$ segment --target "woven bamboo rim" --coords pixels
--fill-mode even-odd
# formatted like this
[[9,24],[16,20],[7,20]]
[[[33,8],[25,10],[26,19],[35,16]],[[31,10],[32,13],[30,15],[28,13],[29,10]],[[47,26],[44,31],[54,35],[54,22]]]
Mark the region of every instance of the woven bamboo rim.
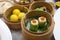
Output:
[[22,31],[24,39],[29,40],[50,40],[50,39],[53,34],[54,24],[54,22],[53,22],[49,31],[45,33],[41,34],[36,34],[26,31],[28,30],[22,29]]
[[35,1],[37,2],[34,2],[30,5],[29,10],[33,10],[38,7],[42,6],[46,6],[49,10],[50,8],[50,12],[53,17],[54,13],[54,10],[53,5],[52,7],[50,3],[39,1]]
[[19,22],[20,23],[16,23],[8,22],[8,21],[4,19],[4,21],[8,26],[10,29],[15,30],[20,30],[21,28],[21,23]]
[[[46,34],[50,29],[51,27],[53,22],[52,17],[49,13],[41,11],[30,11],[30,13],[29,11],[21,21],[21,25],[22,29],[29,33],[34,34],[42,34],[40,33],[35,33],[30,31],[25,28],[25,21],[27,16],[27,18],[38,15],[40,16],[40,15],[43,16],[44,15],[48,18],[51,18],[47,20],[51,21],[49,22],[49,26],[48,31],[45,32]],[[39,14],[39,13],[40,13],[41,14]],[[42,13],[43,13],[43,14],[42,15]],[[47,16],[48,16],[49,17],[47,17]],[[44,33],[44,32],[43,32],[43,33]]]

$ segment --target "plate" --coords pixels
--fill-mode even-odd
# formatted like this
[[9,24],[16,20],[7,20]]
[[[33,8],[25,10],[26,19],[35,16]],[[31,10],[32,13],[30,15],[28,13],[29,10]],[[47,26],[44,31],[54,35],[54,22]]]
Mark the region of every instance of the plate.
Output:
[[10,31],[7,25],[0,19],[0,40],[12,40],[12,36]]
[[60,8],[55,12],[54,19],[55,23],[54,32],[53,32],[56,40],[60,40]]

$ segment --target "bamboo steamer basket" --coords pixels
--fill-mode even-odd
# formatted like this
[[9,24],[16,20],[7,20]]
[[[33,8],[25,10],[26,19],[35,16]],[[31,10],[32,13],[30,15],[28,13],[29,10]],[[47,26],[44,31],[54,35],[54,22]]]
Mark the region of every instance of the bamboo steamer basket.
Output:
[[[51,15],[49,13],[42,11],[31,11],[27,13],[21,21],[21,25],[22,29],[23,37],[25,40],[50,40],[51,37],[53,33],[54,26],[54,22]],[[25,21],[31,17],[35,17],[36,16],[45,16],[47,19],[49,23],[49,26],[47,30],[49,30],[43,33],[38,33],[30,32],[30,31],[26,29],[25,22]],[[43,14],[42,15],[42,13],[43,13]]]
[[53,17],[54,13],[54,8],[53,7],[50,3],[39,1],[35,2],[34,2],[30,5],[29,10],[34,10],[34,9],[42,6],[46,6],[50,11],[49,14],[50,12]]
[[15,5],[17,6],[13,6],[6,10],[6,11],[3,15],[4,20],[6,24],[7,24],[10,29],[16,30],[21,29],[21,21],[20,20],[17,22],[13,22],[11,21],[7,18],[10,14],[11,16],[11,14],[14,9],[18,9],[22,11],[23,12],[27,13],[28,12],[28,8],[24,7],[25,6],[21,6]]
[[29,3],[21,3],[20,0],[19,1],[18,3],[16,0],[14,0],[14,3],[18,4],[16,5],[21,5],[26,7],[29,8],[30,4],[35,0],[33,0]]

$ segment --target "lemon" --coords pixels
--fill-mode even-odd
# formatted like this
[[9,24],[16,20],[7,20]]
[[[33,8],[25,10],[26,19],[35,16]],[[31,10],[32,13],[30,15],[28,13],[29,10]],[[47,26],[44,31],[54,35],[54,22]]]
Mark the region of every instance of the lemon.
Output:
[[25,13],[23,12],[21,12],[18,17],[20,19],[24,18],[22,17],[25,16]]
[[13,11],[13,15],[14,14],[18,16],[20,14],[20,10],[18,9],[14,9]]
[[18,16],[16,15],[11,15],[10,18],[11,21],[16,22],[18,21]]

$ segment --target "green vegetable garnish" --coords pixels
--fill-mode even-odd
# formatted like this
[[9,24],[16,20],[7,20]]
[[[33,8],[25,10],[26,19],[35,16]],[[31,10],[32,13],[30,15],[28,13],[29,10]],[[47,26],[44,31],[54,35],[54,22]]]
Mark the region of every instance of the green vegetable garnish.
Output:
[[41,10],[39,11],[43,11],[44,8],[42,7],[38,8]]
[[40,29],[38,30],[42,31],[46,31],[47,27],[48,29],[48,24],[46,23],[39,26],[43,26],[38,28]]
[[38,8],[34,9],[37,10],[41,10]]
[[32,26],[34,25],[30,25],[30,30],[36,32],[38,31],[38,25]]
[[38,8],[34,9],[36,10],[43,11],[44,8],[42,7]]

